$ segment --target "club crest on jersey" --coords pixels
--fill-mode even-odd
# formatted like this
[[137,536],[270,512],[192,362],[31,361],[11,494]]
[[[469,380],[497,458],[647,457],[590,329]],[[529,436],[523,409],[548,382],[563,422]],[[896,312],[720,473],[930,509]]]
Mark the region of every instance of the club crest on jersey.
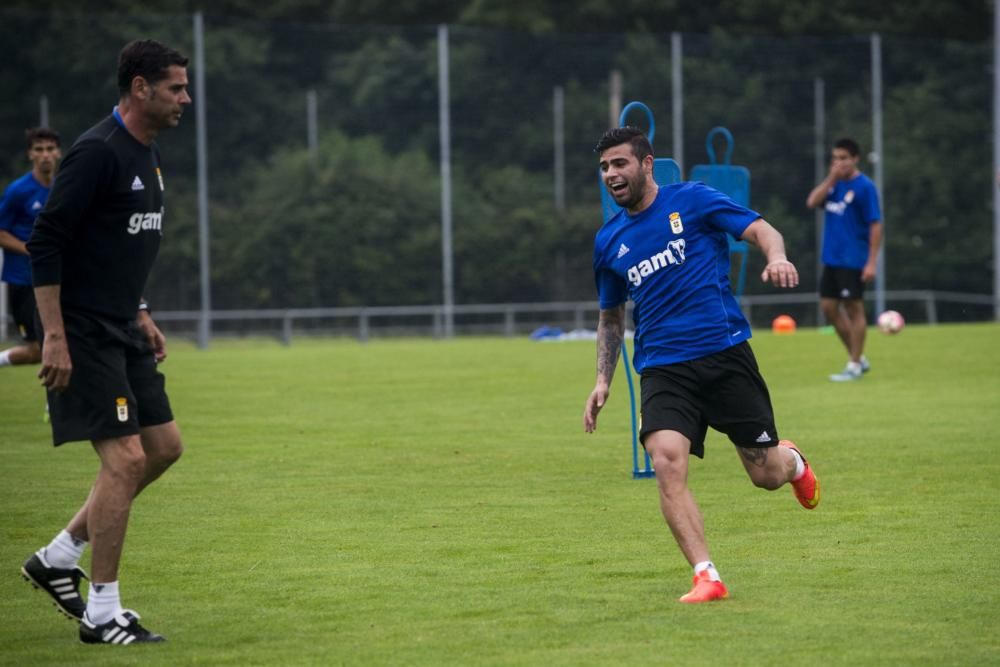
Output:
[[124,397],[117,397],[116,402],[117,418],[119,422],[124,422],[128,421],[128,410],[127,399]]
[[671,229],[674,234],[681,234],[683,231],[683,226],[681,218],[678,212],[672,212],[669,216],[669,221]]
[[845,193],[843,201],[849,204],[854,200],[855,194],[853,190],[849,190]]
[[159,167],[156,167],[155,172],[160,186],[161,192],[165,190],[164,183],[161,171]]

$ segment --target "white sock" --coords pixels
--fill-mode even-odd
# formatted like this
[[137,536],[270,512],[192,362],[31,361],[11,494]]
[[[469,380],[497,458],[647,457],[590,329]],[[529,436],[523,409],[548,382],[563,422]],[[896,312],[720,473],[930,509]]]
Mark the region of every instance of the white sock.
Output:
[[796,469],[793,477],[793,481],[798,481],[805,474],[805,462],[799,453],[796,450],[790,449],[789,450],[793,455],[795,460]]
[[50,543],[44,550],[45,560],[53,567],[60,569],[71,569],[75,568],[88,542],[74,538],[67,530],[62,530]]
[[702,561],[694,565],[694,573],[696,576],[703,571],[707,571],[711,581],[721,581],[721,578],[714,565],[711,561]]
[[849,361],[847,365],[847,369],[849,372],[853,372],[857,373],[862,371],[862,366],[860,362]]
[[86,611],[86,617],[92,624],[99,625],[108,622],[115,616],[123,611],[120,602],[118,581],[100,584],[90,583]]
[[12,348],[0,352],[0,367],[12,365],[11,364],[9,357]]

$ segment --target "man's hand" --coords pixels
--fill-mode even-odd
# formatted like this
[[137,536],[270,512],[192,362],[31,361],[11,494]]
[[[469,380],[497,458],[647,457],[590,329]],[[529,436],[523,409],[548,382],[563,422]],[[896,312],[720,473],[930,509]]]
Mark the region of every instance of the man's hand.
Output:
[[862,270],[861,278],[864,283],[869,283],[875,280],[877,272],[877,265],[875,261],[870,261],[865,264]]
[[786,259],[780,259],[767,263],[761,275],[762,282],[771,282],[775,287],[789,288],[793,288],[797,286],[799,282],[799,278],[796,267],[792,263]]
[[585,432],[590,433],[596,430],[598,414],[605,404],[609,395],[609,385],[602,383],[598,383],[587,399],[583,420]]
[[157,363],[162,362],[167,357],[166,341],[164,336],[146,310],[140,310],[137,319],[138,325],[145,335],[148,343],[153,350],[155,359]]
[[62,332],[54,333],[46,332],[42,349],[42,356],[41,367],[37,375],[40,379],[43,386],[49,391],[60,392],[68,387],[72,371],[72,364],[65,336]]
[[847,159],[841,160],[832,159],[828,176],[828,178],[834,181],[847,180],[853,172],[855,167],[854,163]]

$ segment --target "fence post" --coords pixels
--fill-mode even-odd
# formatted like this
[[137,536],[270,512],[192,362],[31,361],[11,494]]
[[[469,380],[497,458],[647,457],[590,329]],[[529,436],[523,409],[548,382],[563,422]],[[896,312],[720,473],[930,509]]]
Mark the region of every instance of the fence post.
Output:
[[565,184],[565,116],[564,109],[565,102],[564,91],[561,86],[555,86],[553,93],[554,151],[554,203],[557,212],[563,213],[566,207]]
[[318,141],[318,103],[317,94],[315,89],[309,89],[306,94],[307,128],[307,145],[310,158],[313,162],[314,166],[318,163],[319,152]]
[[671,78],[672,88],[673,158],[679,166],[682,174],[684,169],[683,122],[683,80],[682,67],[683,63],[682,44],[682,37],[680,33],[674,31],[671,35],[671,67],[672,73]]
[[361,309],[359,313],[359,342],[367,342],[369,338],[370,326],[369,316],[365,309]]
[[610,72],[609,77],[609,128],[613,128],[618,126],[623,103],[623,76],[621,70],[615,69]]
[[995,301],[994,310],[994,318],[1000,322],[1000,0],[994,0],[993,6],[994,22],[993,50],[993,170],[991,182],[993,194],[993,228],[994,232],[993,255],[994,280],[993,295]]
[[433,336],[435,339],[439,339],[443,336],[442,313],[438,307],[433,312]]
[[42,95],[39,100],[39,127],[50,127],[49,101],[47,95]]
[[439,89],[439,123],[442,225],[442,275],[444,314],[444,334],[448,339],[454,335],[454,295],[453,272],[452,223],[452,193],[450,143],[450,84],[448,26],[443,24],[438,26],[437,37]]
[[199,254],[200,288],[200,314],[198,330],[198,347],[203,349],[208,346],[211,336],[211,307],[208,190],[208,173],[204,41],[203,14],[199,11],[194,14],[194,58],[195,80],[196,151],[197,159]]
[[[814,119],[815,183],[820,183],[826,175],[826,166],[828,162],[826,142],[825,95],[825,80],[817,76],[814,80]],[[818,206],[815,211],[815,221],[816,237],[815,241],[816,257],[815,266],[816,274],[816,289],[819,290],[823,266],[822,257],[823,236],[825,220],[825,206]],[[819,300],[817,300],[816,309],[817,327],[822,326],[824,320]]]
[[[882,52],[880,35],[874,32],[871,36],[872,113],[873,151],[874,160],[875,182],[880,200],[882,222],[887,221],[884,182],[883,127]],[[884,312],[886,305],[885,289],[886,279],[886,270],[885,251],[887,238],[886,231],[888,225],[882,224],[882,242],[877,256],[876,289],[876,315]]]
[[936,325],[938,322],[935,295],[933,291],[929,291],[926,300],[927,319],[929,324]]

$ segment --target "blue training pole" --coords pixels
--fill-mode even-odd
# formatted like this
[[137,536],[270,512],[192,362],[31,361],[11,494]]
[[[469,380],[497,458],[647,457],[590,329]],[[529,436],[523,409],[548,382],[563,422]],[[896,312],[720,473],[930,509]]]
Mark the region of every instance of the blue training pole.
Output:
[[[628,348],[623,337],[622,346],[622,354],[629,393],[632,441],[633,467],[633,478],[647,478],[655,476],[648,453],[643,449],[644,468],[640,469],[638,452],[640,447],[635,392],[631,366],[628,355]],[[628,104],[622,109],[619,120],[619,125],[625,126],[628,115],[633,109],[643,111],[646,116],[648,124],[647,139],[652,143],[655,136],[655,122],[651,109],[641,102],[633,101]]]
[[648,454],[643,447],[644,468],[640,469],[638,455],[639,446],[637,415],[635,392],[631,367],[628,357],[628,350],[624,338],[622,344],[622,355],[629,393],[631,422],[633,466],[633,478],[646,478],[656,476]]

